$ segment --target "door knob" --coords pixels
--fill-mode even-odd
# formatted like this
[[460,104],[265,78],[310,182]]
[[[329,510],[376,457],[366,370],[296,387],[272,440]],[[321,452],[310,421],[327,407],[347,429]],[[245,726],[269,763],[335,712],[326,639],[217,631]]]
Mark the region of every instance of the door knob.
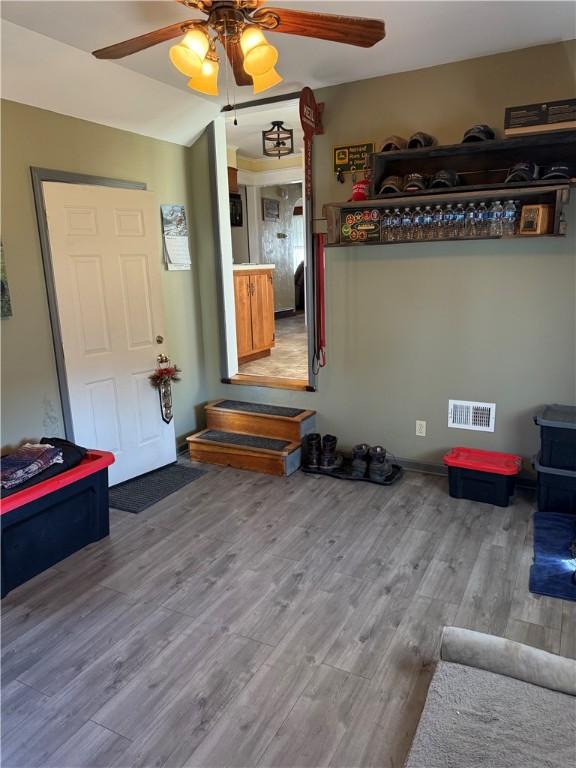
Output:
[[156,343],[158,344],[162,344],[164,341],[164,337],[161,335],[157,335],[156,338]]

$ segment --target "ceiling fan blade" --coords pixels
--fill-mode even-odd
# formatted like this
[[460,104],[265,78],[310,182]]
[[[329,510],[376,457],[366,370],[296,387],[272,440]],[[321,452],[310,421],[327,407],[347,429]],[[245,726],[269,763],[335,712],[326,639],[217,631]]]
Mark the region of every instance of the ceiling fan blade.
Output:
[[232,67],[236,83],[240,86],[252,85],[253,82],[251,77],[245,71],[243,65],[243,55],[239,42],[231,42],[229,39],[224,46],[227,51],[228,58]]
[[184,26],[195,23],[192,21],[183,21],[125,41],[100,49],[93,52],[94,56],[99,59],[119,59],[124,57],[146,49],[162,42],[167,41],[185,34]]
[[272,14],[280,19],[278,26],[269,28],[272,31],[287,34],[311,37],[341,43],[363,47],[371,47],[384,38],[385,34],[385,25],[383,21],[379,20],[300,11],[283,8],[275,8],[263,7],[253,14],[252,19],[266,22],[266,16]]

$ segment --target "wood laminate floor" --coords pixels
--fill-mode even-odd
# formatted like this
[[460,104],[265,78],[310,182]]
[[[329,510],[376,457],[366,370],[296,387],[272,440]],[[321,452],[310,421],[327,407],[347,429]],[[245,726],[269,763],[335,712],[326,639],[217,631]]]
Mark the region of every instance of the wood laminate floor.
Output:
[[269,356],[239,366],[239,373],[243,374],[296,379],[308,382],[308,347],[307,332],[304,312],[289,317],[277,319],[275,325],[276,343]]
[[576,657],[576,604],[528,594],[533,498],[521,491],[514,505],[504,509],[448,498],[445,479],[411,473],[391,489],[302,475],[276,478],[229,469],[211,469],[206,475],[139,516],[113,511],[111,537],[85,549],[8,595],[2,603],[3,768],[182,766],[245,768],[251,766],[400,768],[411,743],[437,657],[442,626],[453,624],[504,636],[571,657]]

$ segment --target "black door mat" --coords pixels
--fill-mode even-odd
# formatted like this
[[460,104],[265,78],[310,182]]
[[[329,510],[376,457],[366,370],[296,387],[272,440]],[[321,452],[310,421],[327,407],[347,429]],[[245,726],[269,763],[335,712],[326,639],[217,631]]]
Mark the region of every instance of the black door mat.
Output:
[[338,479],[361,482],[367,482],[383,486],[387,486],[391,485],[401,478],[403,471],[401,466],[397,464],[392,464],[392,472],[382,481],[371,480],[368,476],[360,478],[352,476],[352,460],[348,458],[344,458],[342,465],[336,469],[328,470],[319,469],[315,470],[306,469],[302,466],[302,471],[307,474],[322,475]]
[[129,480],[109,488],[109,507],[133,513],[139,513],[197,479],[206,473],[202,470],[178,464],[174,464]]
[[281,453],[289,446],[291,445],[290,441],[260,436],[247,435],[239,433],[214,430],[207,430],[198,436],[199,440],[204,440],[218,443],[257,449],[262,449]]
[[219,409],[245,412],[265,415],[286,417],[290,418],[297,417],[306,411],[300,409],[278,406],[256,403],[249,403],[241,401],[231,400],[225,400],[215,404],[212,407]]

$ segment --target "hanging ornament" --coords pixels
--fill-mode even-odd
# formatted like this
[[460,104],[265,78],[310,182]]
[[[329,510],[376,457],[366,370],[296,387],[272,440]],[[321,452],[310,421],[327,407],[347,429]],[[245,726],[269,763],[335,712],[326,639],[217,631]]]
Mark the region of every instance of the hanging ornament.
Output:
[[158,366],[155,370],[149,377],[152,386],[158,390],[159,394],[161,414],[163,420],[167,425],[173,420],[173,408],[171,383],[180,381],[180,377],[181,369],[176,365],[171,363],[170,359],[166,355],[160,354],[157,358]]

